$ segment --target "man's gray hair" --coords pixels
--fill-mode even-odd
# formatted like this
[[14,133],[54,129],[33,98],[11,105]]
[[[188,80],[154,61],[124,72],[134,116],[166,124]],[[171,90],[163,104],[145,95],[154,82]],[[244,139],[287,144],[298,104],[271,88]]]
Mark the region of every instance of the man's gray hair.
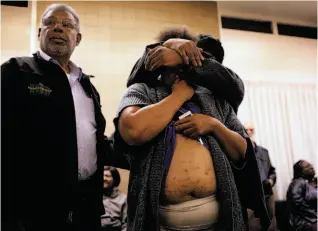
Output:
[[80,26],[79,17],[75,10],[71,7],[65,4],[53,4],[51,5],[50,5],[46,8],[41,17],[41,24],[43,23],[43,19],[49,11],[63,11],[71,13],[75,19],[76,23],[76,27],[78,30],[78,31],[80,30]]

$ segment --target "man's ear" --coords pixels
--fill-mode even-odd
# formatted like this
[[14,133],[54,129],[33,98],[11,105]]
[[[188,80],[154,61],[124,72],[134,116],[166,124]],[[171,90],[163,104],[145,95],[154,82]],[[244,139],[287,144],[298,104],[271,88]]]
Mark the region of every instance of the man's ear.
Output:
[[82,34],[80,33],[77,34],[76,45],[78,46],[81,41],[82,37]]
[[40,38],[41,28],[39,28],[38,31],[38,41]]

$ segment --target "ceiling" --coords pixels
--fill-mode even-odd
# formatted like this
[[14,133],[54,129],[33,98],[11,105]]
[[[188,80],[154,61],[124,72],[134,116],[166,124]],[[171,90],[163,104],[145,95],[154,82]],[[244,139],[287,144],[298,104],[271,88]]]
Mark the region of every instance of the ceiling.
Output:
[[231,12],[242,14],[255,14],[273,18],[282,19],[280,18],[307,22],[311,24],[317,25],[317,1],[218,1],[220,11],[221,15],[227,15]]

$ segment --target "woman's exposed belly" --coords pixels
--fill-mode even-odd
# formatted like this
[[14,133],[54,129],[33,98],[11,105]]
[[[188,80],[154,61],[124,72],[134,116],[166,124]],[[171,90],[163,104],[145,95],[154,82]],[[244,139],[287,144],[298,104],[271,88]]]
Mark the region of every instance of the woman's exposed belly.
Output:
[[202,145],[196,140],[191,139],[177,133],[176,138],[176,144],[175,149],[169,170],[166,181],[165,190],[165,199],[164,203],[178,203],[188,201],[197,198],[207,197],[213,195],[216,191],[216,179],[212,159],[209,150]]

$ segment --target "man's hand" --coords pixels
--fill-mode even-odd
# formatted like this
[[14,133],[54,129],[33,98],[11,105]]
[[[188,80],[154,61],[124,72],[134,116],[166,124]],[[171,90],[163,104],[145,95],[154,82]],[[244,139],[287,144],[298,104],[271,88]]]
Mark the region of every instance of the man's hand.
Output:
[[268,179],[268,180],[270,184],[272,188],[274,184],[274,183],[272,179]]
[[168,40],[163,44],[164,46],[177,51],[182,58],[184,63],[188,64],[189,66],[189,59],[194,66],[202,66],[202,65],[201,61],[205,59],[204,58],[201,53],[202,49],[197,47],[193,41],[184,39],[180,39],[174,38],[176,39],[170,39]]
[[219,121],[209,116],[202,114],[193,114],[192,116],[181,119],[174,123],[177,132],[182,132],[184,135],[194,139],[198,137],[199,136],[208,134],[213,132],[216,125],[217,125],[218,122]]
[[145,63],[145,69],[148,70],[153,71],[158,68],[162,66],[175,66],[181,64],[182,64],[182,60],[179,54],[175,51],[166,47],[160,46],[149,51],[146,58]]

